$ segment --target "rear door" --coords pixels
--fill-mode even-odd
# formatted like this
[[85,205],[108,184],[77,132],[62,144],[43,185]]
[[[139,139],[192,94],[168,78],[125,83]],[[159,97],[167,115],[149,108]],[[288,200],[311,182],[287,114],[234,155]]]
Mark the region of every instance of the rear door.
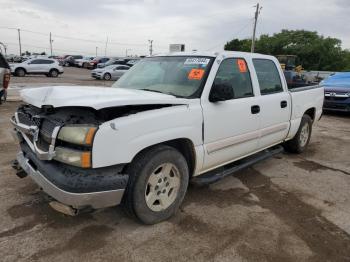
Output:
[[26,68],[25,68],[28,73],[34,73],[38,72],[39,68],[39,59],[36,59],[29,61],[27,64]]
[[255,96],[255,91],[252,84],[250,71],[251,63],[242,57],[224,58],[219,66],[217,62],[221,61],[217,59],[212,68],[213,73],[218,66],[217,72],[211,85],[223,85],[232,87],[234,94],[234,98],[229,100],[211,103],[208,98],[209,94],[203,95],[202,102],[204,122],[203,124],[204,134],[204,142],[205,158],[203,171],[211,169],[252,153],[257,150],[259,137],[259,113],[251,109],[257,107],[259,98]]
[[260,127],[259,125],[260,132],[259,149],[265,148],[281,142],[286,138],[289,130],[291,111],[291,98],[286,85],[281,67],[277,65],[277,62],[266,58],[253,58],[253,63],[258,81],[260,93],[258,104],[260,105]]

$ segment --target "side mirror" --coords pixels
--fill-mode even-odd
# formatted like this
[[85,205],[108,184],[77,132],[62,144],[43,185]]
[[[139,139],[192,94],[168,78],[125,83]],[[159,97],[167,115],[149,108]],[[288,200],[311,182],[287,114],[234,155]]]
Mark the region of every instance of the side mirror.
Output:
[[211,91],[209,95],[209,101],[212,102],[216,102],[229,100],[234,98],[234,92],[232,88],[232,87],[227,84],[221,83],[214,83],[212,87]]

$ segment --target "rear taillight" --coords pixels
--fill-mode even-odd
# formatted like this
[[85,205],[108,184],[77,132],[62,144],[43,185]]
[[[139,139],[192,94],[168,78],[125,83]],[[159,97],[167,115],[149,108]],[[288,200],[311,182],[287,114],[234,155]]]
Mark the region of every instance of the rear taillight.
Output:
[[10,80],[10,76],[11,76],[9,72],[6,72],[4,75],[3,81],[3,85],[4,89],[7,89],[9,85]]

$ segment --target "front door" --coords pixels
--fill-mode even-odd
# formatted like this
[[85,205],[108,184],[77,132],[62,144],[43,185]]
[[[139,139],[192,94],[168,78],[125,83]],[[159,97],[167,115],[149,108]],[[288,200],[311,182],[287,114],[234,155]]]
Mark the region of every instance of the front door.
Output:
[[258,97],[255,96],[249,68],[245,59],[241,58],[226,58],[220,64],[212,85],[229,86],[233,89],[233,98],[225,101],[215,102],[210,102],[207,98],[202,100],[204,123],[204,142],[205,158],[203,171],[211,169],[245,156],[257,150],[259,137],[259,122]]

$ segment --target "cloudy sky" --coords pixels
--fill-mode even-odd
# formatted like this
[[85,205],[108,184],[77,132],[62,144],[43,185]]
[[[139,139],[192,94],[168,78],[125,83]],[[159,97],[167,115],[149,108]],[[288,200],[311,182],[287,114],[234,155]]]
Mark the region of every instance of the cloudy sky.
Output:
[[126,51],[130,54],[148,54],[148,39],[154,40],[154,47],[155,53],[167,51],[170,43],[185,43],[187,50],[221,50],[225,42],[235,37],[245,38],[251,35],[253,25],[254,5],[259,1],[263,7],[258,23],[257,34],[271,34],[282,29],[304,29],[317,31],[325,36],[337,37],[343,41],[343,48],[350,48],[350,0],[296,0],[290,1],[274,0],[171,0],[53,0],[0,0],[0,41],[8,45],[8,53],[19,53],[17,33],[16,28],[21,28],[22,50],[49,52],[49,33],[52,32],[54,54],[73,53],[94,55],[97,47],[98,55],[104,55],[106,47],[105,43],[108,37],[107,55],[124,55]]

